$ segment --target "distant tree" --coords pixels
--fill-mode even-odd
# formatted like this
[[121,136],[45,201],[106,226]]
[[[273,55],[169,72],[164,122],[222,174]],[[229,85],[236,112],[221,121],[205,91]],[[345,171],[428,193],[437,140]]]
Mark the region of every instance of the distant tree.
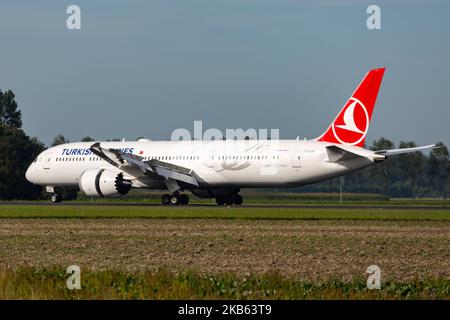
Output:
[[113,138],[111,139],[107,139],[107,141],[118,142],[123,140],[119,138]]
[[51,144],[52,147],[55,146],[71,142],[62,135],[63,134],[58,134],[53,140]]
[[[386,159],[380,163],[376,164],[373,168],[372,173],[372,178],[378,177],[382,179],[383,187],[383,193],[389,197],[390,191],[389,193],[390,188],[389,179],[389,159]],[[393,142],[383,137],[378,140],[375,140],[372,145],[371,150],[384,150],[396,148]]]
[[447,193],[450,188],[450,161],[448,148],[441,142],[439,142],[435,145],[438,147],[431,151],[428,159],[427,168],[427,173],[432,184],[434,189],[441,194],[444,199],[448,198],[447,197]]
[[87,137],[83,137],[81,140],[81,142],[88,142],[95,141],[95,139],[89,136],[85,136]]
[[[420,152],[416,152],[400,155],[399,155],[397,160],[398,164],[399,173],[399,177],[403,182],[404,184],[409,185],[411,195],[414,199],[417,195],[418,184],[420,180],[424,175],[425,164],[426,159],[424,155]],[[415,142],[411,141],[401,141],[398,148],[411,148],[417,146]]]
[[375,140],[370,148],[372,150],[383,150],[395,148],[395,144],[390,140],[383,137],[381,139]]
[[21,128],[22,126],[21,111],[17,109],[19,108],[16,102],[14,93],[10,90],[5,91],[3,94],[0,89],[0,124],[10,126],[10,127]]
[[12,127],[8,125],[0,124],[0,199],[6,200],[15,199],[37,199],[41,197],[42,188],[31,184],[25,179],[25,173],[28,167],[31,163],[45,148],[43,144],[35,138],[30,138],[19,128]]
[[[433,149],[427,157],[421,152],[417,152],[390,157],[384,161],[369,167],[348,174],[345,178],[345,188],[346,192],[374,193],[383,193],[392,197],[404,197],[433,196],[440,195],[446,198],[450,192],[450,157],[448,148],[440,141],[437,149]],[[338,178],[336,178],[296,188],[299,192],[338,192],[339,182]],[[381,150],[395,148],[394,142],[382,137],[381,139],[374,141],[370,149],[375,150]],[[400,148],[414,147],[417,144],[412,141],[402,141],[399,145]]]

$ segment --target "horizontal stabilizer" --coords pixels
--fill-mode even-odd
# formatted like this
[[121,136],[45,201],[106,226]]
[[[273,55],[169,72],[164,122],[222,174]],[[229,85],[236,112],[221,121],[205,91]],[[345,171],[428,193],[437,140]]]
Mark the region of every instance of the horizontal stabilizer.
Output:
[[405,148],[394,149],[386,150],[381,150],[375,151],[375,154],[383,155],[388,156],[394,155],[405,154],[420,151],[428,149],[434,148],[437,146],[434,144],[432,145],[423,146],[419,147]]
[[330,162],[339,162],[360,158],[364,158],[364,156],[360,155],[344,149],[335,145],[331,145],[326,147],[328,155]]

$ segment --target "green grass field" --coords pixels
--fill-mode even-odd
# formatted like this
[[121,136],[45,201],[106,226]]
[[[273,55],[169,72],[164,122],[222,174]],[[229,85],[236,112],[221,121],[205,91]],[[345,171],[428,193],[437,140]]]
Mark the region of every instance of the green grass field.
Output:
[[[221,207],[209,206],[79,206],[76,201],[71,205],[0,205],[0,299],[450,299],[450,279],[448,275],[448,231],[450,220],[450,210],[402,209],[272,208]],[[364,275],[366,266],[378,261],[383,264],[387,277],[382,281],[382,290],[367,290]],[[67,290],[65,267],[73,261],[82,265],[82,290]],[[279,273],[279,270],[306,270],[326,272],[336,267],[348,276],[342,277],[333,275],[318,281],[287,273]],[[252,265],[270,266],[267,272],[224,271],[220,268],[208,271],[219,263],[230,270],[244,262],[252,254]],[[142,258],[153,264],[150,269],[126,270],[131,265],[144,265]],[[100,271],[92,265],[111,264]],[[290,264],[286,268],[279,261]]]
[[376,220],[450,220],[450,210],[385,209],[362,209],[308,208],[268,208],[224,207],[200,207],[130,206],[76,206],[59,206],[50,204],[46,206],[16,205],[0,206],[0,218],[145,218],[162,219],[166,218],[199,219],[300,219],[308,220],[323,219]]
[[66,286],[67,274],[60,268],[38,270],[29,268],[22,268],[15,271],[7,269],[0,270],[0,299],[7,299],[450,299],[450,280],[434,279],[393,282],[387,281],[383,283],[380,290],[367,290],[365,279],[355,279],[349,283],[339,280],[331,280],[324,282],[314,282],[288,279],[278,274],[272,274],[241,276],[231,274],[213,275],[202,275],[195,272],[172,273],[166,270],[159,270],[140,273],[127,273],[115,271],[82,272],[81,277],[82,286],[80,290],[69,290]]

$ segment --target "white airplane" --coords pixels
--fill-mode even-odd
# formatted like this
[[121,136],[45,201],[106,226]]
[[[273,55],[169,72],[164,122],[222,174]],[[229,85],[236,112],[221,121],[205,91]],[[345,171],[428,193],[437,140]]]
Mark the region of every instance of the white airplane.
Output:
[[384,160],[391,155],[403,154],[433,148],[434,145],[411,148],[371,151],[363,147],[378,92],[385,68],[370,70],[327,130],[318,138],[311,140],[229,140],[203,141],[152,141],[144,139],[131,142],[90,142],[70,143],[52,147],[42,152],[29,167],[26,173],[27,181],[47,187],[46,191],[52,193],[52,202],[62,201],[61,191],[65,189],[81,189],[87,196],[110,197],[125,195],[133,188],[163,189],[169,191],[161,197],[164,205],[188,204],[190,198],[181,191],[190,190],[195,196],[214,198],[219,205],[240,205],[244,201],[239,192],[241,188],[295,187],[316,182],[346,174]]

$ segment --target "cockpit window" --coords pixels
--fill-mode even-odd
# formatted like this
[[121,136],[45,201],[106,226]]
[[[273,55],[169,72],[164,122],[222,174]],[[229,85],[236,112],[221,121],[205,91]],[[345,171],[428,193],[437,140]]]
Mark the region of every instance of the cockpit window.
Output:
[[33,163],[37,162],[38,158],[36,157],[33,162]]

